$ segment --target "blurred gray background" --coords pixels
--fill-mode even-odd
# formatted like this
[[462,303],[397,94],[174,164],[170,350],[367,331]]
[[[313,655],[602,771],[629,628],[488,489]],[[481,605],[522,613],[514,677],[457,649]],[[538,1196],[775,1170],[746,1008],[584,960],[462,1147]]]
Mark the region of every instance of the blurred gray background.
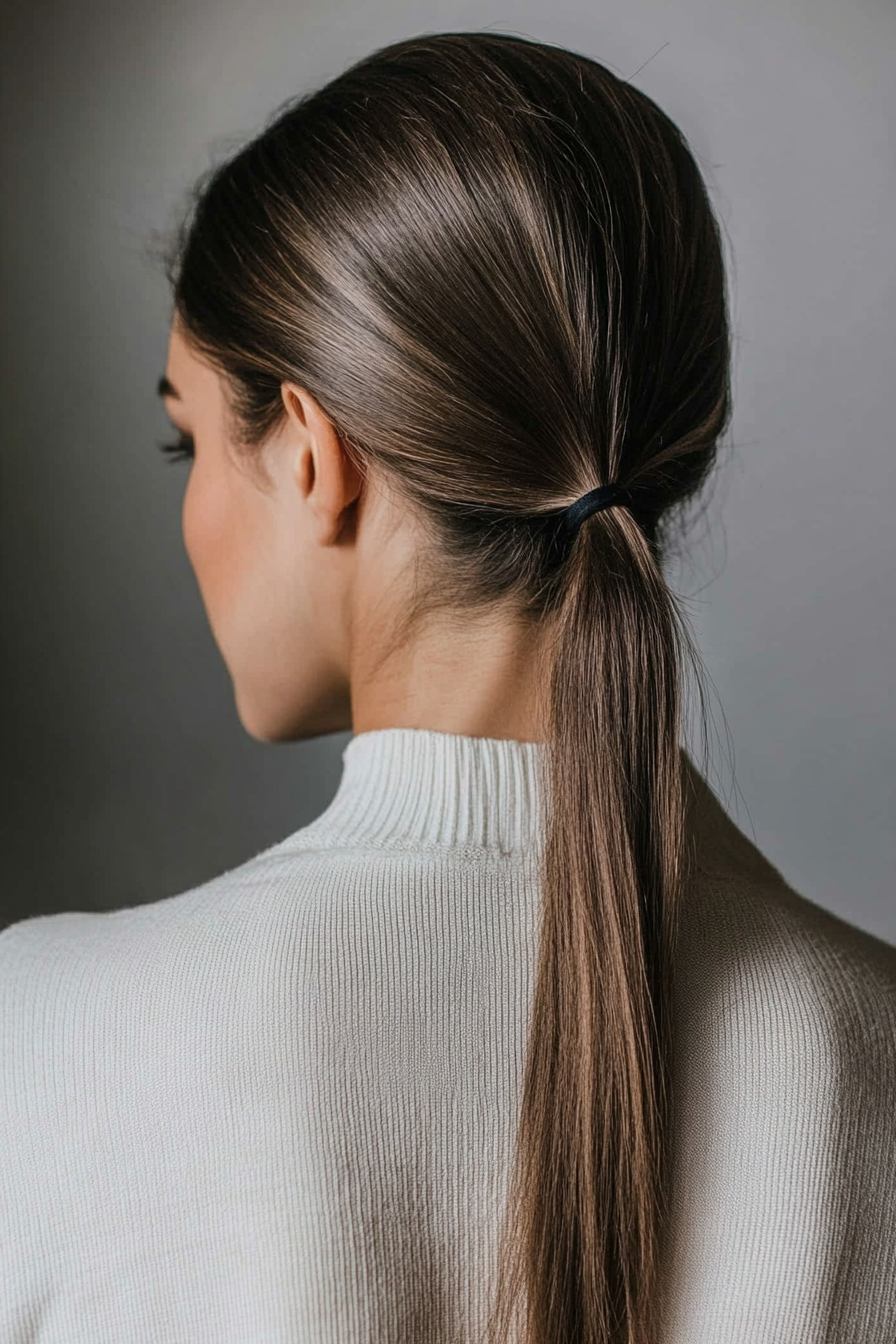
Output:
[[651,0],[449,3],[445,0],[212,0],[5,5],[2,47],[3,343],[2,496],[3,766],[2,918],[130,905],[170,896],[236,865],[312,819],[333,797],[348,734],[280,746],[259,745],[242,731],[180,537],[180,506],[188,466],[167,464],[155,446],[169,428],[154,390],[166,356],[169,296],[147,246],[176,222],[194,177],[255,132],[283,100],[324,82],[371,49],[419,32],[487,28],[557,41],[596,57],[652,95],[682,127],[701,163],[731,245],[736,416],[708,507],[670,579],[684,597],[714,688],[716,789],[739,824],[804,895],[896,943],[894,800],[896,793],[893,396],[896,181],[893,156],[895,8],[890,1]]

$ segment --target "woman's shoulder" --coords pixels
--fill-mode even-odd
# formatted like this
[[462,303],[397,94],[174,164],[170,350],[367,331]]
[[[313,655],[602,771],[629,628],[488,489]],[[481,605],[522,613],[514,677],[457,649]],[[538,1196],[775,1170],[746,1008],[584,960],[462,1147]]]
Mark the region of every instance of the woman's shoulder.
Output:
[[674,1206],[671,1339],[726,1341],[750,1337],[890,1340],[896,1327],[896,1121],[896,948],[850,925],[798,893],[727,816],[719,801],[705,797],[698,825],[696,869],[682,908],[674,987]]
[[277,955],[278,914],[285,903],[296,911],[313,896],[315,852],[285,857],[283,840],[207,880],[156,901],[109,909],[64,911],[22,918],[0,930],[0,1039],[29,1021],[39,1020],[45,1025],[88,1005],[92,1014],[102,1006],[119,1014],[154,997],[157,1005],[178,1003],[177,987],[214,994],[224,980],[244,976],[264,958]]
[[896,948],[832,914],[793,889],[782,877],[764,880],[734,872],[698,870],[687,895],[681,917],[675,974],[676,1027],[682,1048],[692,1052],[697,1044],[718,1061],[725,1061],[744,1080],[756,1073],[756,1085],[787,1083],[779,1095],[782,1104],[789,1104],[797,1087],[828,1095],[840,1107],[847,1095],[857,1102],[872,1095],[885,1100],[896,1116]]
[[748,1207],[750,1182],[780,1181],[780,1194],[817,1183],[817,1199],[836,1186],[846,1203],[859,1182],[885,1179],[889,1245],[896,1243],[896,948],[820,907],[792,887],[728,815],[708,789],[701,796],[695,818],[696,868],[682,904],[674,981],[675,1081],[683,1141],[701,1167],[700,1153],[723,1152],[727,1177],[744,1176],[740,1198]]
[[674,1062],[678,1111],[694,1142],[706,1152],[724,1149],[729,1174],[743,1166],[745,1187],[765,1171],[785,1188],[796,1189],[801,1171],[810,1185],[824,1170],[843,1192],[855,1188],[858,1181],[884,1179],[890,1245],[896,1242],[896,948],[845,921],[796,891],[729,817],[713,793],[704,790],[695,816],[696,868],[682,905],[674,980]]
[[745,1022],[766,1020],[770,1013],[780,1029],[811,1030],[825,1026],[834,1033],[863,1024],[865,1045],[879,1044],[886,1053],[896,1048],[896,948],[830,912],[796,890],[734,822],[702,779],[694,810],[695,870],[682,904],[677,974],[682,1002],[736,1005]]
[[682,920],[675,979],[673,1022],[673,1205],[668,1342],[731,1344],[742,1339],[860,1339],[879,1344],[896,1337],[896,1025],[896,949],[831,915],[780,882],[698,871]]

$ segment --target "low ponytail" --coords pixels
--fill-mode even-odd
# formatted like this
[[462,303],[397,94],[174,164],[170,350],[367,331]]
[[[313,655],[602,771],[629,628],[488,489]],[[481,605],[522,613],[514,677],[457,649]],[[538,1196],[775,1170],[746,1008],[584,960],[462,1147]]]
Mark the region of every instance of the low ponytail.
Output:
[[528,1325],[522,1341],[574,1344],[647,1344],[654,1337],[652,1320],[666,1184],[669,1105],[669,993],[676,913],[686,866],[684,802],[679,750],[680,682],[683,655],[693,647],[646,538],[627,511],[617,506],[583,524],[568,561],[553,653],[546,758],[547,813],[542,869],[542,926],[521,1109],[518,1165],[510,1195],[499,1288],[489,1339],[510,1340],[511,1311],[525,1285]]
[[[423,521],[402,611],[502,614],[543,627],[546,821],[542,867],[542,929],[515,1157],[493,1302],[488,1344],[515,1344],[519,1310],[523,1344],[653,1344],[656,1286],[668,1184],[670,983],[676,912],[687,878],[683,760],[678,741],[683,660],[693,649],[661,568],[668,526],[706,482],[730,412],[727,304],[721,236],[698,168],[681,132],[650,98],[597,62],[559,47],[492,32],[427,35],[384,47],[287,109],[203,184],[171,258],[175,306],[185,336],[228,380],[239,447],[251,457],[283,417],[282,382],[293,381],[312,393],[365,469]],[[577,497],[611,481],[629,489],[628,499],[586,519],[567,552],[557,551],[557,519]]]

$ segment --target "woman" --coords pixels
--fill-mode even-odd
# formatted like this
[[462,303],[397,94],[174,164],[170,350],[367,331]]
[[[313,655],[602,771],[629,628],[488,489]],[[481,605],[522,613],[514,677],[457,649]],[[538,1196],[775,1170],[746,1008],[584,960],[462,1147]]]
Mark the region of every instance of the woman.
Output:
[[729,819],[679,741],[683,676],[695,652],[661,567],[673,521],[705,482],[730,412],[728,330],[720,237],[700,175],[681,134],[649,98],[588,58],[518,38],[484,33],[422,37],[381,50],[291,108],[204,183],[173,258],[174,318],[162,392],[190,466],[183,536],[247,732],[268,743],[352,729],[337,797],[316,822],[204,886],[145,907],[26,920],[2,934],[2,1340],[7,1341],[524,1341],[528,1344],[791,1344],[896,1340],[896,952],[803,900]]

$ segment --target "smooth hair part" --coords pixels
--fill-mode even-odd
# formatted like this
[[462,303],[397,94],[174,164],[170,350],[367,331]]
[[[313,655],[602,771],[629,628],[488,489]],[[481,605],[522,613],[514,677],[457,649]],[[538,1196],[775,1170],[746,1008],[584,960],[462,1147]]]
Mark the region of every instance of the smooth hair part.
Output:
[[[722,240],[699,169],[680,131],[650,98],[590,58],[518,37],[482,32],[427,35],[378,50],[315,93],[290,103],[260,135],[203,180],[170,258],[175,310],[187,339],[225,375],[241,449],[250,458],[283,416],[281,382],[294,380],[318,400],[363,470],[378,470],[427,521],[430,535],[412,616],[443,606],[461,612],[505,603],[551,632],[544,678],[545,832],[540,864],[541,928],[518,1135],[486,1339],[534,1344],[649,1344],[653,1338],[669,1184],[671,992],[677,914],[690,869],[687,781],[680,744],[685,661],[701,674],[686,622],[661,570],[670,516],[703,486],[730,416],[729,337]],[[612,481],[628,487],[632,500],[587,518],[570,546],[558,544],[560,512],[583,493]]]

